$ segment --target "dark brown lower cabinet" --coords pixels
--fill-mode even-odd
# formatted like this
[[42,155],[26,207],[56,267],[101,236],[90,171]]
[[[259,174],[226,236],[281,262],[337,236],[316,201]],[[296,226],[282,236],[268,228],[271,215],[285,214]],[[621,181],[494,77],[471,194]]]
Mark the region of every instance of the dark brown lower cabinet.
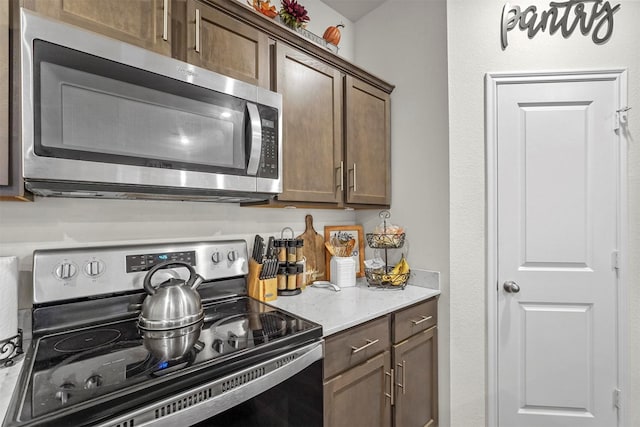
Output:
[[391,360],[389,351],[386,351],[324,383],[324,427],[385,427],[391,425],[391,377],[390,372]]
[[396,389],[394,409],[394,426],[423,426],[432,427],[436,425],[437,415],[437,331],[436,326],[416,335],[400,343],[393,346],[393,355]]
[[324,368],[324,427],[372,427],[383,426],[406,427],[436,427],[438,422],[437,357],[437,299],[433,298],[331,336],[326,338]]

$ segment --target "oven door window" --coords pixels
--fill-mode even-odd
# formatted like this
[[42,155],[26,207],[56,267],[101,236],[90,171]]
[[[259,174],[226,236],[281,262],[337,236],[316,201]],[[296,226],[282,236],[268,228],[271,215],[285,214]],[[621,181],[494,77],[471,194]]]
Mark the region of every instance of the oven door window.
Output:
[[323,427],[323,417],[322,360],[314,363],[296,375],[259,395],[194,426],[200,427],[237,427],[258,426],[281,427]]
[[245,151],[244,131],[247,112],[246,101],[231,96],[36,39],[34,47],[35,152],[39,155],[102,162],[242,175],[246,174],[247,158]]

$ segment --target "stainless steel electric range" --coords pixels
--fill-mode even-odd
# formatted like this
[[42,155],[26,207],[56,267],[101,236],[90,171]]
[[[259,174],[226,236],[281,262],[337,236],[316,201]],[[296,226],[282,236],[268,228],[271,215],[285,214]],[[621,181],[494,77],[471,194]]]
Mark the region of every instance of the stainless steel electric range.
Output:
[[[33,286],[33,338],[27,351],[20,378],[3,426],[104,426],[117,427],[206,425],[211,426],[322,426],[322,365],[323,351],[322,330],[320,326],[246,296],[247,250],[246,241],[236,240],[46,250],[34,251]],[[149,269],[166,260],[188,262],[206,281],[198,287],[204,311],[204,319],[187,327],[148,332],[138,325],[141,305],[146,295],[142,283]],[[174,267],[156,271],[153,280],[186,279],[187,268]]]

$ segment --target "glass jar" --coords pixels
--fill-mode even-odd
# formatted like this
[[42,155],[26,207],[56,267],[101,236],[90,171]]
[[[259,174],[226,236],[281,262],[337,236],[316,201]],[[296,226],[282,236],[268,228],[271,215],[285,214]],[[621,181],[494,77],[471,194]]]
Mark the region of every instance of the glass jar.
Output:
[[287,267],[287,290],[294,290],[298,287],[296,285],[297,283],[296,279],[297,277],[297,268],[296,264],[291,266]]

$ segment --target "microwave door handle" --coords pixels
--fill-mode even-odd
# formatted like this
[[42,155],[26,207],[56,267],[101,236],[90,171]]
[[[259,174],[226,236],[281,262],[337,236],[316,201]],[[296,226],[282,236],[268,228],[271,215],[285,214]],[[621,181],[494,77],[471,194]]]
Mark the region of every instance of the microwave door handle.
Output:
[[262,147],[262,131],[260,115],[256,105],[248,102],[247,107],[251,128],[251,146],[249,156],[249,160],[247,168],[247,174],[253,176],[257,175]]

